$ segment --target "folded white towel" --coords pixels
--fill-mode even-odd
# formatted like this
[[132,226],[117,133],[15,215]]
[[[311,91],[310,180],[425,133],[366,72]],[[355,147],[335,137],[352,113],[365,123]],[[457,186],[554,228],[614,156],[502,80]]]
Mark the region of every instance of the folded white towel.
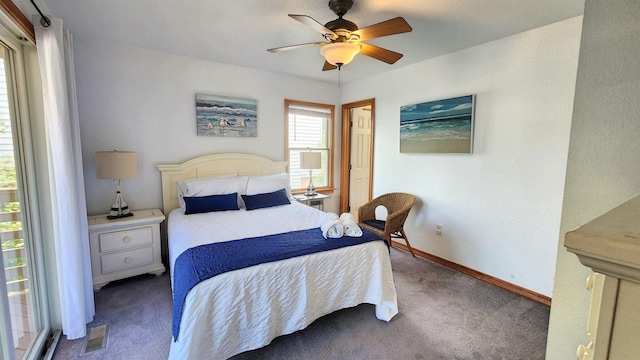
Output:
[[351,237],[362,237],[362,229],[358,226],[354,216],[349,213],[342,213],[339,218],[342,225],[344,229],[344,235]]
[[322,231],[324,238],[341,238],[344,234],[344,229],[342,224],[337,214],[333,213],[327,213],[323,220],[321,222],[320,227]]

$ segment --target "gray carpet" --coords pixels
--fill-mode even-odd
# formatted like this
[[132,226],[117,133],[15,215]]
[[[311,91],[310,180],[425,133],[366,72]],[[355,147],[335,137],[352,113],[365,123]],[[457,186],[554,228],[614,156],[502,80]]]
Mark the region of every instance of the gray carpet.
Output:
[[[364,304],[354,308],[342,310],[317,320],[306,329],[290,335],[277,338],[267,347],[234,356],[232,360],[259,359],[450,359],[525,359],[529,360],[544,359],[550,308],[426,260],[413,258],[407,253],[393,248],[392,260],[400,313],[389,323],[376,320],[373,305]],[[166,274],[160,277],[143,276],[109,284],[96,294],[96,318],[89,326],[105,323],[109,324],[109,335],[106,348],[80,356],[83,340],[68,341],[63,335],[53,359],[166,359],[171,339],[171,299],[169,278]]]

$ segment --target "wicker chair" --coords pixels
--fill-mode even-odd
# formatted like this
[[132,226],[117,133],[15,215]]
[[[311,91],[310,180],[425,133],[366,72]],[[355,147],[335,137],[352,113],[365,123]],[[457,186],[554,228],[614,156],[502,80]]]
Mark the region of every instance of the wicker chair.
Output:
[[[411,209],[415,205],[416,201],[415,196],[405,193],[395,192],[382,195],[359,207],[358,212],[358,222],[360,226],[371,230],[379,234],[388,241],[391,247],[391,238],[400,238],[404,239],[411,254],[415,257],[415,255],[403,228],[406,219]],[[388,214],[385,220],[377,220],[375,216],[375,209],[379,206],[383,206],[387,209]]]

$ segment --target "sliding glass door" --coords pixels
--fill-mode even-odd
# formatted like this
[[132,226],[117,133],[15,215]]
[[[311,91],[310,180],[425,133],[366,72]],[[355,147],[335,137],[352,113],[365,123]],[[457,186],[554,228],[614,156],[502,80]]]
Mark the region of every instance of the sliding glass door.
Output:
[[41,262],[38,256],[39,249],[33,235],[34,223],[30,213],[29,187],[27,180],[29,163],[26,159],[29,138],[25,127],[20,126],[26,121],[21,101],[25,100],[24,91],[21,87],[20,44],[12,42],[10,37],[0,33],[0,240],[2,247],[0,282],[0,359],[32,359],[41,351],[43,341],[48,332],[48,324],[43,313],[38,278],[38,266]]

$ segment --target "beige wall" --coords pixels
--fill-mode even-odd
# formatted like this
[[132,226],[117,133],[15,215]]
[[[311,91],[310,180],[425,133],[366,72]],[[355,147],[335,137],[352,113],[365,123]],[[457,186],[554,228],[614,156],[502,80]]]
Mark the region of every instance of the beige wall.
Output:
[[546,359],[574,359],[577,346],[581,343],[586,344],[586,324],[589,301],[589,295],[585,288],[585,280],[591,270],[581,265],[575,255],[566,251],[563,245],[565,233],[589,221],[619,204],[640,193],[640,147],[638,143],[640,136],[640,103],[637,99],[640,93],[640,7],[636,1],[596,1],[586,0],[568,158],[566,181],[552,306]]

